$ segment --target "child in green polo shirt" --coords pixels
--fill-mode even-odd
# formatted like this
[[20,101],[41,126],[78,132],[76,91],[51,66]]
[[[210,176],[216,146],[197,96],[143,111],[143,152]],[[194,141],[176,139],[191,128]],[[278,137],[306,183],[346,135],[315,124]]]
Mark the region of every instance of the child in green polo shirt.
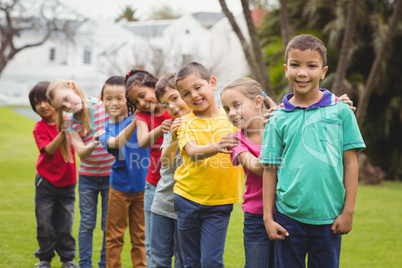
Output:
[[[339,267],[339,262],[341,243],[341,235],[351,232],[358,181],[358,169],[356,153],[364,149],[365,145],[354,115],[348,105],[338,101],[337,97],[325,89],[319,89],[319,81],[324,78],[328,68],[326,64],[326,48],[320,39],[310,35],[298,35],[291,40],[286,48],[284,69],[287,77],[293,88],[294,93],[285,96],[282,103],[265,128],[260,160],[264,164],[263,183],[264,217],[265,226],[271,240],[275,240],[275,267],[304,267],[307,253],[309,267]],[[271,215],[275,203],[275,215]]]

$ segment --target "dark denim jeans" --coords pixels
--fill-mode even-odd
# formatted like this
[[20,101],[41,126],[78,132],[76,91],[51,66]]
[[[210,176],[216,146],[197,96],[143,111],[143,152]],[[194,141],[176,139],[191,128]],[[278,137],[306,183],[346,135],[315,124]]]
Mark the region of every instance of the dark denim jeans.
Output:
[[183,267],[182,252],[178,238],[177,224],[177,220],[160,215],[152,212],[151,214],[152,222],[152,231],[151,244],[152,268],[163,267],[172,267],[172,259],[173,255],[175,256],[174,261],[174,267]]
[[317,225],[305,224],[292,219],[280,213],[276,209],[275,216],[275,221],[285,228],[290,235],[284,239],[286,240],[275,240],[275,268],[301,267],[305,267],[306,254],[308,254],[308,267],[315,267],[338,268],[341,248],[341,235],[335,234],[332,233],[331,228],[332,224],[322,225]]
[[245,262],[245,268],[263,268],[274,267],[273,264],[274,242],[270,240],[265,228],[262,214],[253,214],[245,212],[244,215],[244,226],[243,230],[244,236]]
[[101,228],[103,232],[103,241],[100,260],[99,263],[99,267],[102,268],[106,267],[105,240],[105,229],[108,206],[109,188],[109,176],[99,177],[80,175],[79,176],[79,204],[81,219],[79,229],[79,253],[80,257],[79,264],[81,268],[92,268],[93,237],[93,231],[96,225],[98,197],[101,194],[102,202]]
[[182,197],[176,194],[174,201],[175,209],[177,213],[178,228],[179,234],[179,240],[183,251],[184,267],[199,268],[199,267],[208,268],[212,267],[216,268],[220,267],[224,267],[223,256],[227,231],[230,215],[233,209],[233,204],[210,206],[202,205]]
[[35,181],[35,210],[37,225],[37,238],[39,246],[39,249],[35,251],[35,256],[41,260],[45,260],[50,261],[55,255],[54,251],[56,251],[60,257],[62,261],[66,261],[73,260],[75,256],[75,240],[72,234],[72,228],[74,217],[75,191],[75,184],[67,187],[54,187],[49,181],[37,174]]

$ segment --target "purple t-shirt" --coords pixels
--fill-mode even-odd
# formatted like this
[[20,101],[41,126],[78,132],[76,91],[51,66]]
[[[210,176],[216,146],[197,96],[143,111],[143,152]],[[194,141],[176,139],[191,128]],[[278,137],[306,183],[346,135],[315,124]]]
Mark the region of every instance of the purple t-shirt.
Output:
[[[257,175],[250,171],[245,168],[244,167],[244,171],[246,175],[246,181],[245,183],[246,189],[244,193],[243,198],[242,208],[244,212],[255,214],[263,214],[262,188],[262,177]],[[230,156],[234,166],[240,165],[236,158],[240,153],[245,152],[249,152],[256,157],[260,157],[259,156],[261,149],[261,145],[257,145],[250,142],[243,134],[242,130],[238,130],[233,136],[241,141],[236,147],[230,148],[233,152]]]

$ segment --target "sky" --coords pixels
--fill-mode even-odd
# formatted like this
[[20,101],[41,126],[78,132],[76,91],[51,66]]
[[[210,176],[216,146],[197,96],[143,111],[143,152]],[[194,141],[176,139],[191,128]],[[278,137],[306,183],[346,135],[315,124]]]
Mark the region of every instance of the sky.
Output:
[[[185,13],[205,11],[210,12],[221,12],[221,7],[218,0],[70,0],[63,3],[68,6],[69,6],[78,12],[87,17],[93,18],[102,17],[109,20],[112,20],[119,16],[126,5],[128,5],[137,10],[136,15],[142,20],[147,18],[151,14],[153,9],[157,9],[166,5],[170,6],[173,10],[178,11],[183,14]],[[231,12],[235,14],[241,13],[241,0],[226,0],[228,6]]]

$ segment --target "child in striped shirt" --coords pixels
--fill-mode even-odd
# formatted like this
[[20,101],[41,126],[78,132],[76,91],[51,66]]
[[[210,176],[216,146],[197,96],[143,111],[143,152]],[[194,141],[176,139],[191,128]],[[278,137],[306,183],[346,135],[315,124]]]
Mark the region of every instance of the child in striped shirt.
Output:
[[[79,264],[81,268],[92,267],[92,255],[93,231],[96,225],[97,207],[99,193],[102,199],[102,218],[101,227],[104,233],[99,267],[106,267],[105,246],[105,226],[108,207],[109,185],[109,176],[111,171],[111,167],[114,162],[114,157],[106,151],[100,143],[98,139],[100,132],[109,120],[109,116],[105,111],[102,101],[94,97],[86,97],[79,86],[73,81],[55,80],[50,84],[47,92],[47,96],[52,106],[59,110],[59,120],[63,120],[62,111],[72,113],[71,123],[68,129],[69,138],[75,150],[81,159],[79,169],[79,205],[81,218],[79,230],[79,251],[80,259]],[[69,159],[64,153],[65,159]]]

